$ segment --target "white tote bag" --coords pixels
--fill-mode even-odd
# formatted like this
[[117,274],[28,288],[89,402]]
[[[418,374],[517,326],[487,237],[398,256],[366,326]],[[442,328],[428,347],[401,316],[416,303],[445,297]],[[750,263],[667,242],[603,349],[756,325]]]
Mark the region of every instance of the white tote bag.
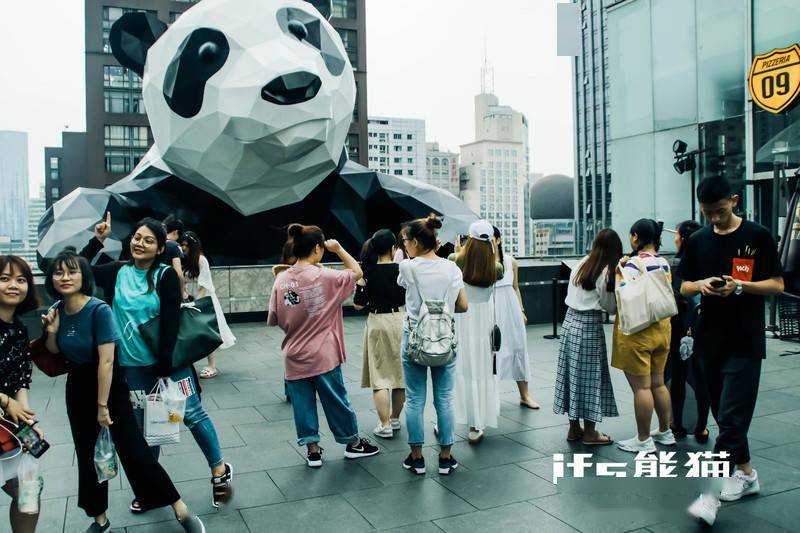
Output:
[[179,443],[180,439],[180,420],[174,423],[171,419],[168,399],[171,393],[170,386],[177,386],[169,379],[164,380],[159,379],[151,392],[146,399],[144,414],[145,421],[144,428],[144,437],[149,446],[156,446]]
[[631,260],[638,266],[642,274],[636,278],[626,276],[621,264],[619,266],[626,284],[618,286],[615,290],[616,294],[619,318],[619,327],[623,334],[630,335],[638,332],[664,319],[677,315],[678,311],[671,285],[664,269],[660,268],[648,272],[646,268],[633,258]]

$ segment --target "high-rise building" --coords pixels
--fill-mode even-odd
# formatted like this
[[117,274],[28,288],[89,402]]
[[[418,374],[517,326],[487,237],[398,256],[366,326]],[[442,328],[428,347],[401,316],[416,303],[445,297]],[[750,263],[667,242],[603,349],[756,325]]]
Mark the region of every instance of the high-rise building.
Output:
[[611,224],[610,165],[608,119],[610,113],[608,83],[608,37],[606,27],[605,6],[613,4],[615,0],[572,0],[580,5],[581,28],[580,32],[582,44],[580,55],[576,56],[573,61],[575,129],[575,213],[577,226],[576,249],[582,251],[589,248],[597,231]]
[[487,92],[475,96],[475,141],[460,147],[460,173],[461,197],[471,209],[500,229],[505,241],[507,250],[516,255],[528,254],[530,221],[526,214],[526,196],[529,191],[529,134],[527,117],[506,105],[501,105],[496,95]]
[[26,132],[8,131],[0,131],[0,191],[0,235],[9,241],[9,245],[15,242],[23,243],[27,236],[27,201],[29,194],[28,171],[28,136]]
[[[46,181],[46,195],[48,206],[78,187],[103,188],[126,176],[146,153],[153,141],[142,97],[142,82],[138,75],[119,65],[110,50],[109,31],[114,22],[125,13],[139,11],[152,12],[161,20],[170,24],[200,0],[85,0],[86,98],[86,133],[63,133],[61,147],[45,148]],[[332,16],[330,22],[341,36],[353,68],[358,92],[353,119],[346,142],[349,157],[363,164],[367,162],[367,109],[365,0],[331,0]],[[57,183],[50,175],[61,175]]]
[[426,180],[426,166],[425,121],[420,119],[371,116],[368,120],[368,165],[370,169],[393,175]]
[[426,164],[425,181],[432,185],[448,191],[458,197],[460,188],[459,179],[459,154],[440,149],[438,142],[426,143]]
[[44,187],[39,190],[39,196],[28,200],[28,214],[26,224],[26,239],[24,243],[24,247],[17,252],[22,258],[28,262],[35,274],[39,272],[36,257],[36,252],[38,245],[38,228],[39,222],[46,210],[46,201]]

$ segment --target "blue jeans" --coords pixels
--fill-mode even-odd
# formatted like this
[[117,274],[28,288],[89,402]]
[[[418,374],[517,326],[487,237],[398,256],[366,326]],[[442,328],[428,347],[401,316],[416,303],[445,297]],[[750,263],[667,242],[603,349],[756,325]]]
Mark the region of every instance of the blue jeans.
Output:
[[454,418],[453,397],[455,369],[456,364],[455,358],[448,364],[440,367],[426,367],[413,362],[408,357],[407,351],[409,336],[409,332],[404,330],[401,345],[401,354],[403,365],[406,389],[406,414],[408,433],[408,443],[412,446],[422,446],[424,442],[424,410],[426,401],[428,368],[431,374],[434,406],[437,414],[438,438],[440,446],[451,446],[454,441]]
[[[173,381],[179,384],[186,394],[186,409],[183,422],[191,432],[211,468],[222,464],[223,458],[216,430],[210,418],[203,408],[199,394],[197,384],[191,366],[179,369],[174,369],[170,377]],[[120,367],[131,391],[131,401],[139,427],[143,432],[144,420],[144,409],[145,399],[155,385],[158,377],[156,365],[143,367]],[[159,455],[160,447],[155,446],[150,448],[157,459]]]
[[331,431],[337,443],[348,444],[354,441],[358,436],[358,429],[356,415],[349,401],[342,374],[341,365],[324,374],[297,380],[286,380],[286,385],[292,404],[298,444],[302,446],[320,441],[319,430],[319,423],[316,405],[316,396],[318,395]]

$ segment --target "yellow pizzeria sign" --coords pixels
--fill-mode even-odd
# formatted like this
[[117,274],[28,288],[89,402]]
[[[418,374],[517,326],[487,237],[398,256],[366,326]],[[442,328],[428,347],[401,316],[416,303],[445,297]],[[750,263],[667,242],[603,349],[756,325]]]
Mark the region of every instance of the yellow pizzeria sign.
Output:
[[750,72],[749,86],[751,95],[755,103],[762,108],[772,113],[778,114],[784,111],[792,105],[800,92],[800,47],[796,44],[788,48],[776,49],[768,53],[755,56],[753,60]]

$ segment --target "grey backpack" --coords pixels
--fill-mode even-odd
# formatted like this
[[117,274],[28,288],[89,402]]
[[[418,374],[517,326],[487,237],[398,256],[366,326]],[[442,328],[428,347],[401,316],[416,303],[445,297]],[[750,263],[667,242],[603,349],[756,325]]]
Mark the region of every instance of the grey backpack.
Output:
[[449,285],[442,299],[428,299],[422,294],[412,262],[411,273],[414,283],[422,301],[416,326],[411,331],[407,348],[409,357],[414,363],[424,366],[434,367],[443,366],[449,363],[455,358],[457,342],[455,334],[455,323],[454,316],[447,306],[447,296],[449,292]]

